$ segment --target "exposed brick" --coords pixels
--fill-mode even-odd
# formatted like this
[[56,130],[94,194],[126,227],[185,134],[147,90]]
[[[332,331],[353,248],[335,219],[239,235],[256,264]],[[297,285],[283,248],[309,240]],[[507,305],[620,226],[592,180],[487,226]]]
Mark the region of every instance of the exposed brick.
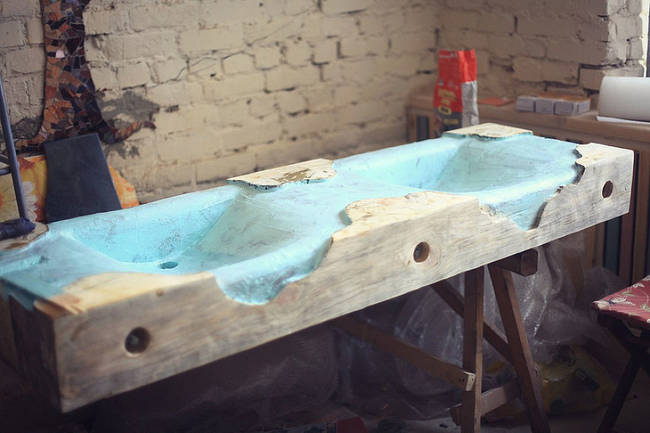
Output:
[[417,53],[435,47],[435,37],[433,33],[400,33],[391,38],[391,50],[398,54],[414,52]]
[[[406,0],[183,0],[115,2],[96,0],[84,12],[87,33],[86,51],[96,87],[107,89],[102,96],[103,105],[124,97],[123,86],[136,95],[162,107],[153,117],[158,129],[140,131],[125,142],[141,150],[140,157],[110,158],[135,185],[144,200],[211,185],[238,174],[320,156],[335,157],[404,142],[404,105],[409,92],[436,79],[438,49],[476,49],[481,96],[509,96],[547,88],[576,94],[598,89],[603,74],[640,75],[642,52],[641,0],[552,0],[516,2],[511,0],[442,0],[434,2]],[[44,63],[42,40],[38,1],[8,0],[2,1],[0,26],[19,30],[0,34],[0,72],[5,79],[13,121],[38,116],[42,110]]]
[[91,75],[96,89],[117,89],[119,86],[116,74],[111,68],[107,67],[95,67],[91,69]]
[[531,15],[525,14],[518,16],[518,21],[517,32],[522,35],[533,35],[550,36],[558,38],[565,37],[571,37],[575,36],[577,28],[575,21],[567,17]]
[[307,107],[305,99],[303,96],[294,91],[292,92],[283,92],[278,95],[278,105],[281,110],[285,113],[292,114],[298,113],[305,110]]
[[228,57],[223,60],[223,66],[225,74],[235,74],[245,72],[249,72],[254,70],[254,66],[252,57],[246,54],[236,54]]
[[343,123],[364,123],[383,118],[385,115],[385,105],[376,101],[372,101],[342,107],[336,112],[337,121]]
[[578,72],[579,66],[577,63],[559,62],[544,61],[542,65],[542,76],[545,81],[559,82],[565,84],[578,84]]
[[474,11],[463,11],[448,9],[446,9],[441,12],[440,22],[443,28],[463,28],[474,29],[478,28],[480,18],[480,14]]
[[271,114],[275,112],[276,110],[275,104],[276,100],[274,95],[269,95],[259,94],[250,98],[251,101],[249,109],[251,114],[255,117],[263,117]]
[[155,81],[158,83],[163,83],[172,80],[182,79],[188,73],[188,67],[186,61],[181,59],[171,59],[160,62],[158,62],[153,65],[153,69],[155,76]]
[[524,53],[527,54],[525,50],[525,44],[522,38],[518,35],[489,35],[489,50],[491,54],[497,57],[506,57],[519,55]]
[[235,25],[230,25],[208,30],[190,30],[180,34],[180,49],[187,54],[192,54],[214,50],[235,48],[243,46],[243,35],[241,26]]
[[286,120],[285,125],[287,133],[290,137],[299,136],[312,133],[321,133],[327,130],[334,128],[335,122],[335,116],[331,113],[311,113],[295,117],[291,117]]
[[143,61],[135,64],[128,64],[118,68],[117,73],[117,79],[119,87],[124,89],[125,88],[133,87],[145,84],[149,81],[150,74],[148,66]]
[[213,27],[222,24],[247,21],[263,18],[264,9],[259,6],[259,0],[207,0],[201,2],[198,8],[193,4],[194,9],[199,11],[201,25],[205,27]]
[[188,3],[186,4],[174,4],[168,5],[152,4],[131,8],[129,10],[129,20],[131,28],[137,31],[160,28],[183,27],[194,26],[199,18],[199,8],[194,4]]
[[199,183],[232,177],[249,173],[255,170],[255,158],[246,152],[242,152],[214,159],[203,161],[196,164],[196,179]]
[[[190,131],[174,134],[170,134],[156,140],[156,148],[161,160],[165,162],[184,161],[189,161],[217,155],[221,150],[221,141],[219,136],[204,129],[200,131]],[[187,143],[193,143],[189,147]]]
[[340,13],[360,11],[366,9],[372,4],[372,0],[321,0],[321,5],[322,11],[326,14],[336,14]]
[[280,42],[298,34],[300,31],[300,21],[292,17],[278,17],[277,19],[269,20],[261,20],[250,23],[244,23],[244,28],[243,32],[245,41],[250,44],[257,42],[264,41],[265,43]]
[[254,51],[255,64],[257,68],[262,69],[269,69],[279,64],[281,56],[279,49],[276,47],[257,47]]
[[297,69],[287,66],[282,66],[266,72],[266,89],[270,91],[289,89],[306,85],[312,84],[318,81],[320,76],[319,71],[317,68],[309,66]]
[[640,38],[635,38],[630,40],[628,49],[627,54],[627,59],[640,59],[644,58],[645,51],[643,43]]
[[357,27],[354,18],[347,16],[343,16],[339,17],[326,17],[322,19],[321,27],[323,36],[345,36],[357,34]]
[[326,39],[315,46],[313,50],[313,62],[317,64],[321,64],[331,62],[337,58],[337,44],[336,40],[332,39]]
[[116,32],[120,32],[128,28],[128,9],[122,8],[116,8],[111,10],[90,10],[84,13],[84,23],[86,27],[86,35],[108,34]]
[[302,41],[296,42],[291,42],[287,44],[286,59],[288,64],[295,66],[303,66],[308,64],[311,58],[311,48],[306,42]]
[[511,33],[515,31],[514,17],[512,14],[500,13],[488,13],[482,15],[478,22],[478,30],[493,33]]
[[539,60],[526,57],[516,57],[513,62],[514,78],[523,81],[543,81],[542,72],[541,61]]
[[8,22],[0,23],[0,47],[12,47],[21,46],[26,43],[24,25],[22,21],[12,21]]
[[264,77],[262,73],[257,72],[249,74],[239,74],[217,81],[212,81],[203,83],[204,92],[204,96],[211,100],[219,100],[234,96],[252,94],[264,90]]
[[27,21],[27,31],[28,39],[30,44],[39,44],[44,42],[43,34],[43,26],[42,22],[40,18],[32,18]]
[[19,16],[34,16],[40,14],[40,6],[38,1],[22,0],[4,0],[2,3],[2,11],[3,15],[8,17]]
[[191,79],[202,80],[206,80],[219,79],[223,78],[223,72],[220,58],[216,56],[204,56],[197,58],[190,61],[188,73]]
[[201,84],[197,83],[179,81],[181,82],[168,82],[162,85],[158,85],[153,87],[147,87],[146,93],[147,99],[148,99],[157,104],[164,106],[171,106],[204,100],[203,90]]
[[638,77],[643,76],[644,71],[644,67],[639,64],[630,63],[622,67],[610,67],[599,69],[580,68],[580,85],[586,89],[599,90],[602,79],[605,76],[634,76]]
[[315,10],[315,3],[311,0],[285,0],[285,12],[290,15],[294,15],[306,12]]
[[234,149],[240,149],[252,144],[265,143],[278,139],[282,134],[282,126],[276,121],[272,120],[263,122],[249,122],[245,127],[229,128],[220,131],[222,142],[221,148],[225,150]]
[[627,16],[615,15],[611,19],[615,26],[616,30],[616,40],[625,40],[630,38],[637,37],[641,34],[642,30],[642,20],[639,15],[633,16]]
[[24,48],[17,50],[9,51],[6,56],[6,61],[9,69],[18,73],[29,73],[42,71],[45,64],[45,54],[43,48],[34,47],[32,48]]
[[547,55],[550,59],[594,65],[600,65],[620,63],[625,61],[627,44],[597,41],[583,42],[572,40],[549,39],[547,43]]

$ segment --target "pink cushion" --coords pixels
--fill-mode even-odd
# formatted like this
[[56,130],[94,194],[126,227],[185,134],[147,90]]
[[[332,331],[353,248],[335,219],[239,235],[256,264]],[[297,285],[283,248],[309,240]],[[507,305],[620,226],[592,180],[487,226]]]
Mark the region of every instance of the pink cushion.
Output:
[[632,325],[648,329],[650,329],[650,274],[643,279],[633,285],[593,303],[593,306],[602,314],[606,314],[627,321]]

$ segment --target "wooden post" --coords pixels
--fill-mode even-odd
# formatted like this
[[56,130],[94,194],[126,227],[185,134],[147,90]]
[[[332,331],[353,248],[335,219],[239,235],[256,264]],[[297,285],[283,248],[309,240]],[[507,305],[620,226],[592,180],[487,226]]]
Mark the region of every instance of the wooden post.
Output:
[[495,264],[490,264],[489,269],[498,305],[510,348],[513,365],[518,377],[523,401],[526,406],[529,419],[533,433],[550,433],[550,428],[544,411],[540,379],[537,375],[524,328],[523,323],[511,273],[502,269]]
[[465,272],[465,294],[463,348],[463,367],[465,371],[475,374],[475,382],[473,390],[463,392],[462,403],[461,433],[476,433],[480,431],[481,409],[482,373],[483,313],[484,283],[484,272],[482,267]]
[[624,403],[626,397],[640,368],[640,364],[637,358],[632,355],[623,373],[620,378],[615,392],[599,427],[598,433],[610,433],[614,426]]

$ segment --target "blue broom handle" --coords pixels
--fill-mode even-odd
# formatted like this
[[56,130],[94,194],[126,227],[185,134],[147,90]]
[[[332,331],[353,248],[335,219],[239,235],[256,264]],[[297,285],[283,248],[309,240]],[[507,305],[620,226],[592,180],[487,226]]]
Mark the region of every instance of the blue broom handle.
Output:
[[4,90],[1,76],[0,79],[0,120],[2,124],[3,135],[7,151],[8,162],[11,172],[14,190],[18,209],[20,217],[28,219],[25,204],[19,166],[16,154],[7,106]]

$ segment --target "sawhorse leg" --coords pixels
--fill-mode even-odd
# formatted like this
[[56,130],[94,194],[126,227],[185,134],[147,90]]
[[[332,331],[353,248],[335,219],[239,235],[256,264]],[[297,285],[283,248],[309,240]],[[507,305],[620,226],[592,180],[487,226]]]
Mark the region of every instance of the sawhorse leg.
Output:
[[516,373],[521,392],[521,397],[526,407],[532,431],[536,433],[550,433],[550,427],[544,410],[541,392],[541,377],[539,377],[535,368],[523,323],[511,273],[495,264],[488,265],[502,321],[505,329],[511,356],[511,361]]
[[484,289],[484,272],[482,267],[465,273],[465,290],[463,344],[463,370],[475,374],[475,381],[473,389],[463,392],[462,405],[461,433],[476,433],[480,431],[483,359],[482,350],[483,337]]
[[[445,280],[429,286],[464,319],[463,368],[452,365],[400,340],[388,333],[349,317],[343,317],[332,321],[334,325],[359,338],[370,342],[378,348],[409,362],[435,377],[442,377],[463,390],[462,404],[451,409],[452,418],[460,425],[462,433],[479,433],[481,416],[519,396],[526,406],[533,433],[550,433],[550,429],[543,407],[541,395],[541,380],[535,368],[526,336],[510,271],[529,276],[537,271],[537,251],[530,250],[488,265],[507,338],[483,319],[484,267],[465,272],[465,298],[460,294]],[[518,376],[517,380],[486,392],[482,394],[482,345],[484,337],[504,358],[512,364]]]

